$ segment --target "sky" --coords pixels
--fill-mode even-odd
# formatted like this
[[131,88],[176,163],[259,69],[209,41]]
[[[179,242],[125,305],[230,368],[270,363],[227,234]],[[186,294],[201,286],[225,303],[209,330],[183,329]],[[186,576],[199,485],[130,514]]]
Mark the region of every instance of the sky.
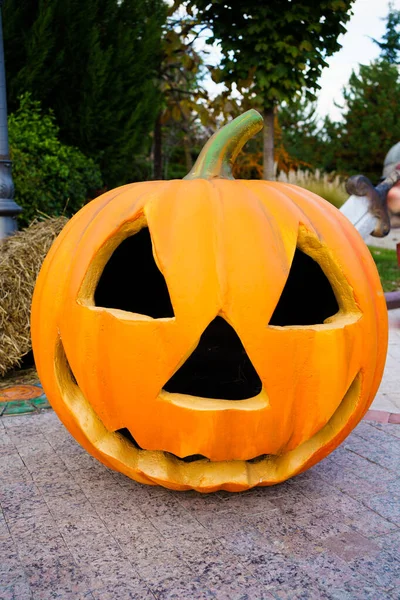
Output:
[[[329,66],[323,70],[319,83],[321,89],[318,95],[317,112],[322,117],[328,114],[333,120],[338,120],[341,113],[340,108],[335,107],[335,102],[339,104],[344,100],[341,91],[348,81],[352,71],[357,69],[358,64],[368,64],[379,56],[379,48],[370,38],[380,39],[385,32],[385,18],[388,13],[389,0],[356,0],[353,6],[353,15],[347,25],[347,32],[337,39],[343,48],[327,60]],[[392,0],[394,8],[400,10],[400,0]]]
[[[358,64],[368,64],[378,57],[380,49],[370,38],[380,40],[385,31],[386,25],[385,20],[389,11],[389,0],[356,0],[353,6],[353,15],[347,25],[347,32],[337,38],[343,48],[327,60],[328,66],[323,70],[319,83],[322,89],[318,92],[317,113],[322,118],[327,114],[334,120],[340,120],[341,109],[335,106],[335,102],[340,105],[343,101],[342,90],[347,83],[353,70],[357,70]],[[208,77],[205,85],[212,97],[224,88],[221,84],[216,85]],[[207,47],[211,53],[206,61],[210,64],[217,64],[221,55],[217,48]],[[394,8],[400,10],[400,0],[391,0]],[[196,47],[200,50],[204,47],[203,42],[206,34]]]

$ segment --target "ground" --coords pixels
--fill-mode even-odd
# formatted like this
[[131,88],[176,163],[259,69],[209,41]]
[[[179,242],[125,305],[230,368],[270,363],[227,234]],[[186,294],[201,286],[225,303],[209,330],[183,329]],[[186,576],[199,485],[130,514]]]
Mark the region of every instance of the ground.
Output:
[[314,468],[284,484],[239,494],[219,493],[203,495],[193,492],[175,492],[156,487],[143,486],[107,469],[86,453],[71,437],[51,409],[39,414],[0,418],[1,515],[0,520],[0,599],[5,600],[45,599],[50,598],[93,600],[154,599],[201,600],[206,598],[265,600],[280,599],[399,600],[400,563],[398,550],[400,543],[400,480],[398,470],[400,458],[400,425],[363,421],[340,448]]
[[219,600],[399,600],[400,562],[400,310],[390,311],[390,334],[388,356],[383,381],[369,413],[339,448],[315,467],[283,484],[238,494],[222,492],[206,495],[190,492],[177,492],[138,484],[102,466],[79,446],[47,405],[40,389],[32,388],[38,398],[29,400],[30,387],[6,389],[17,384],[39,384],[33,369],[18,379],[12,378],[2,381],[0,392],[9,401],[1,403],[3,415],[0,419],[0,600],[46,600],[51,598],[82,600],[200,600],[213,598]]
[[[400,309],[389,311],[389,343],[384,375],[378,392],[371,407],[372,410],[385,412],[389,414],[400,414]],[[377,415],[375,413],[374,418],[380,418],[385,419],[385,414]],[[396,417],[392,417],[393,422]]]

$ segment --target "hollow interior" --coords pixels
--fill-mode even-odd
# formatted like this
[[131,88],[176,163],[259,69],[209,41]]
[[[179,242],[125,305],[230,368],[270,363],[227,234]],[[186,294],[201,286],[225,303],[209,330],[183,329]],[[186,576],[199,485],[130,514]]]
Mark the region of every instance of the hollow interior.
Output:
[[96,306],[118,309],[149,316],[155,318],[169,318],[174,316],[172,305],[166,283],[154,260],[152,249],[152,244],[149,229],[145,226],[137,233],[127,238],[116,248],[105,267],[96,288],[94,299]]
[[208,326],[201,337],[198,346],[186,361],[164,386],[165,391],[173,393],[187,394],[205,398],[236,400],[248,399],[259,394],[262,388],[262,383],[249,358],[238,336],[232,327],[221,317],[216,317]]
[[328,279],[317,262],[297,248],[294,257],[286,284],[270,321],[270,325],[281,326],[322,324],[325,320],[338,312],[339,307],[331,285]]

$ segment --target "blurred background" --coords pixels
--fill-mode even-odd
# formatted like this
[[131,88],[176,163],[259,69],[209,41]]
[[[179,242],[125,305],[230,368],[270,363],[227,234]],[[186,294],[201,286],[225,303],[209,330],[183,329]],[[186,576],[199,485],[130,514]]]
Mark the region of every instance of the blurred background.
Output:
[[288,180],[315,191],[339,207],[347,196],[342,183],[350,174],[364,173],[376,184],[381,176],[384,158],[391,146],[400,141],[399,99],[400,23],[399,2],[377,2],[373,0],[333,0],[316,9],[312,2],[268,2],[265,7],[249,1],[245,14],[239,2],[176,1],[173,5],[162,0],[54,0],[47,2],[28,0],[8,0],[2,5],[11,153],[16,202],[24,209],[18,218],[20,228],[41,216],[72,215],[86,202],[107,189],[139,180],[181,178],[189,171],[205,140],[221,125],[251,106],[264,113],[267,127],[273,117],[273,131],[250,142],[239,157],[235,170],[235,177]]

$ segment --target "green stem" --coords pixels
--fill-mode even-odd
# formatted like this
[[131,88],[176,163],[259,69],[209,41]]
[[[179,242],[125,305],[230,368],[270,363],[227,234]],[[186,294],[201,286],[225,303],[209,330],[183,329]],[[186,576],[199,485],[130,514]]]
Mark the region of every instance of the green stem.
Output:
[[245,143],[259,131],[263,128],[263,118],[256,110],[252,109],[237,118],[217,132],[210,138],[202,150],[195,164],[189,173],[184,179],[208,179],[217,178],[234,179],[232,172],[232,166],[237,156]]

